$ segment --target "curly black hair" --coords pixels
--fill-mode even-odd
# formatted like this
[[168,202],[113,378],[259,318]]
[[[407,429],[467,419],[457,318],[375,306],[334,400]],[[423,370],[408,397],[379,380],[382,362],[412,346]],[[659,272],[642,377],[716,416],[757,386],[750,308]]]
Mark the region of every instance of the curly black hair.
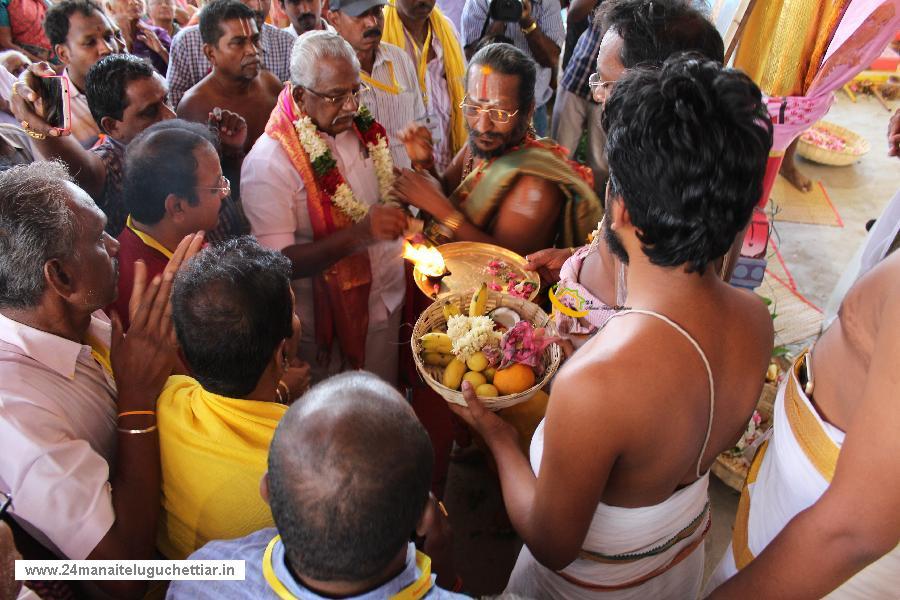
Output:
[[697,52],[706,58],[720,63],[724,61],[724,44],[721,36],[712,23],[686,0],[608,0],[602,4],[597,16],[602,30],[612,29],[624,40],[620,58],[626,70],[641,64],[660,64],[676,52],[691,51]]
[[601,122],[608,135],[606,147],[610,172],[611,197],[623,199],[644,251],[654,265],[669,266],[687,265],[688,270],[702,273],[708,264],[726,253],[739,232],[745,227],[762,192],[763,179],[772,142],[772,127],[759,88],[745,74],[691,53],[668,59],[660,69],[638,68],[629,71],[617,83],[606,105]]

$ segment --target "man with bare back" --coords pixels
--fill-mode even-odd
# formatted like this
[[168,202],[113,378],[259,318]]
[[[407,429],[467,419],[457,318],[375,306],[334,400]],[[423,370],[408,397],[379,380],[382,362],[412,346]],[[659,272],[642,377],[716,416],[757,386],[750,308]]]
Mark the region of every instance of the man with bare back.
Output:
[[[262,51],[260,47],[260,37],[252,10],[237,0],[213,0],[200,11],[200,29],[203,42],[203,50],[213,69],[183,96],[177,107],[177,114],[179,118],[206,124],[215,108],[229,110],[243,117],[247,123],[247,136],[244,146],[244,153],[248,151],[263,132],[269,115],[274,107],[282,86],[277,77],[262,67]],[[233,185],[232,189],[237,191],[238,186]]]
[[452,408],[482,435],[496,460],[509,519],[525,543],[506,591],[534,598],[694,598],[699,594],[704,566],[703,540],[709,526],[708,471],[718,454],[737,443],[758,401],[773,342],[772,322],[760,298],[722,282],[711,267],[746,224],[759,197],[772,135],[758,87],[743,74],[695,56],[667,60],[661,69],[634,69],[619,80],[606,104],[603,125],[607,133],[610,182],[603,240],[627,266],[627,305],[567,361],[553,383],[547,412],[531,443],[531,462],[519,448],[516,431],[481,405],[467,384],[464,389],[469,408]]

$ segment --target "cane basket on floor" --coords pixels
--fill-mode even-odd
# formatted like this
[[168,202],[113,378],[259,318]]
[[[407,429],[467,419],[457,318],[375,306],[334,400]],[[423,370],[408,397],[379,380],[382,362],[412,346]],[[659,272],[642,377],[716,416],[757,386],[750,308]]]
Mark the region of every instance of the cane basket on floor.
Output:
[[[417,370],[423,379],[431,388],[448,402],[466,406],[462,392],[448,388],[442,384],[444,367],[425,364],[421,356],[423,351],[420,337],[432,331],[446,332],[446,319],[441,309],[446,300],[456,304],[466,311],[472,292],[465,293],[453,294],[442,298],[431,305],[420,315],[414,327],[411,340],[412,352]],[[558,369],[562,359],[562,351],[559,345],[555,343],[545,348],[541,359],[542,374],[536,378],[535,385],[523,392],[495,397],[479,397],[483,404],[489,409],[495,411],[525,402],[549,382]],[[522,319],[530,322],[536,327],[544,327],[548,336],[557,336],[555,324],[539,306],[529,301],[497,292],[489,292],[486,307],[486,314],[498,307],[510,308],[519,314]]]
[[[830,122],[820,121],[799,137],[797,152],[800,156],[817,163],[832,166],[847,166],[859,161],[871,148],[870,142],[855,132]],[[840,148],[828,147],[828,138],[833,138],[841,140],[842,144]]]

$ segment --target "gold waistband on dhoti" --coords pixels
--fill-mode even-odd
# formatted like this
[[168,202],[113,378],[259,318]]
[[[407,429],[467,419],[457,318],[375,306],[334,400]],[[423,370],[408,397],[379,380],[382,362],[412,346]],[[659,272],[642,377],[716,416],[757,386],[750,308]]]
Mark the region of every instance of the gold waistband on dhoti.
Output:
[[[832,479],[841,448],[829,436],[823,428],[818,415],[814,413],[815,408],[801,398],[799,374],[805,363],[811,357],[806,349],[795,361],[788,373],[784,393],[784,408],[790,428],[802,451],[813,466],[829,483]],[[769,439],[759,448],[751,464],[741,495],[735,522],[732,543],[733,556],[737,569],[742,569],[753,560],[754,556],[749,547],[749,534],[748,529],[750,505],[749,485],[755,483],[761,465],[769,444]]]

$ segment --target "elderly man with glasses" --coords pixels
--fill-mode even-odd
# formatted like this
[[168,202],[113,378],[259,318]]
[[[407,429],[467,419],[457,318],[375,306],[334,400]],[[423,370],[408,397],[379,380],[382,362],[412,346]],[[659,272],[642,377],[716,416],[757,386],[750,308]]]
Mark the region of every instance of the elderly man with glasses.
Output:
[[416,171],[404,171],[395,182],[396,196],[430,215],[424,231],[436,243],[458,240],[492,243],[523,254],[549,246],[569,247],[582,244],[596,225],[602,212],[599,200],[593,190],[591,171],[568,160],[566,150],[549,139],[537,139],[530,125],[535,107],[536,62],[512,45],[499,43],[487,46],[475,54],[467,70],[465,98],[460,105],[466,122],[468,142],[442,174],[434,166],[433,143],[428,129],[415,123],[401,133]]
[[244,161],[241,173],[241,199],[253,233],[262,245],[282,252],[292,261],[296,310],[303,325],[299,348],[299,357],[311,364],[313,382],[346,369],[366,368],[390,382],[396,381],[399,330],[405,286],[401,236],[407,226],[407,215],[400,207],[383,205],[393,176],[393,164],[384,129],[358,101],[366,88],[361,82],[360,63],[351,45],[338,34],[313,30],[296,39],[292,52],[290,85],[279,97],[265,130]]

